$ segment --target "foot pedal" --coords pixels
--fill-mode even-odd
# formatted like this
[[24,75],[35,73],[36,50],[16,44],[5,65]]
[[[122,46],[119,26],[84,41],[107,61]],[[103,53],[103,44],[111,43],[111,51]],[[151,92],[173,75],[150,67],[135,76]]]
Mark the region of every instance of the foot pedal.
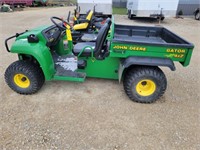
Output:
[[87,64],[86,60],[78,60],[78,69],[86,69],[84,68],[88,65]]

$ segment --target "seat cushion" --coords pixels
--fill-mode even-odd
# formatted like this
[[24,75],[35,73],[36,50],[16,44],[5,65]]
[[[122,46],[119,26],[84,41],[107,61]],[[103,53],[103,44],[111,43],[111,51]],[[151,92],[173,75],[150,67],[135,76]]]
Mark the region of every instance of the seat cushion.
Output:
[[[94,51],[95,47],[95,42],[84,42],[82,43],[78,43],[74,45],[74,47],[73,52],[75,56],[78,56],[80,52],[81,52],[84,47],[89,46],[93,48]],[[87,47],[89,48],[84,48],[86,49],[82,52],[81,56],[91,56],[91,48]]]
[[81,38],[82,41],[91,42],[95,42],[97,38],[97,35],[99,34],[83,34],[83,36]]

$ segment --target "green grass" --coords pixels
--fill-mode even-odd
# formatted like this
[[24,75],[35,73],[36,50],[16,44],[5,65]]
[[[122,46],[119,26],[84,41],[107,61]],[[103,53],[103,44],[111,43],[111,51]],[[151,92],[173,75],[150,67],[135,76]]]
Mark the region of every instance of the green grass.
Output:
[[76,4],[77,2],[77,0],[70,0],[71,3]]
[[126,15],[127,13],[127,9],[125,8],[123,8],[113,7],[113,14]]

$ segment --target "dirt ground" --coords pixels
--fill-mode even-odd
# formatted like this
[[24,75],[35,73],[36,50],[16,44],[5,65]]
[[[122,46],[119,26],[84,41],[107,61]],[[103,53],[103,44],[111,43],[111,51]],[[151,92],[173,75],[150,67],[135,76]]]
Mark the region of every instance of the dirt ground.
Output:
[[[182,37],[193,43],[195,47],[190,65],[186,68],[182,67],[179,63],[175,63],[177,69],[174,73],[167,68],[162,68],[168,80],[168,87],[164,96],[154,104],[141,104],[130,101],[123,90],[123,85],[114,80],[92,79],[87,79],[85,83],[64,82],[60,81],[46,82],[40,91],[33,95],[26,96],[15,93],[7,86],[4,80],[4,73],[7,66],[17,59],[17,55],[6,52],[4,45],[4,39],[16,33],[41,25],[48,24],[52,24],[49,18],[52,16],[57,16],[66,18],[68,10],[73,10],[73,7],[63,8],[49,8],[38,10],[30,10],[8,13],[0,13],[0,106],[0,149],[6,149],[10,150],[19,149],[55,149],[78,150],[178,150],[196,150],[200,149],[200,69],[200,21],[197,21],[192,18],[177,19],[173,18],[167,18],[161,25],[171,30]],[[128,20],[126,16],[116,16],[114,20],[118,23],[134,25],[147,25],[154,26],[159,24],[157,22],[149,21]]]

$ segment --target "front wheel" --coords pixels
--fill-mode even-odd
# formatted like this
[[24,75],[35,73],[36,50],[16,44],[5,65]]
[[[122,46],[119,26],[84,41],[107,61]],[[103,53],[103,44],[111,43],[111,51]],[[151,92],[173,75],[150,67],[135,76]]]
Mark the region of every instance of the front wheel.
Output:
[[124,89],[128,97],[132,100],[136,102],[143,103],[151,103],[155,101],[161,97],[164,93],[166,89],[167,85],[167,81],[165,76],[161,69],[157,68],[159,67],[138,66],[133,68],[132,68],[129,70],[127,72],[124,79]]
[[43,73],[40,67],[37,65],[28,61],[20,60],[13,63],[6,69],[5,76],[5,80],[9,87],[16,92],[22,94],[32,94],[37,92],[42,86],[45,80],[44,77]]

